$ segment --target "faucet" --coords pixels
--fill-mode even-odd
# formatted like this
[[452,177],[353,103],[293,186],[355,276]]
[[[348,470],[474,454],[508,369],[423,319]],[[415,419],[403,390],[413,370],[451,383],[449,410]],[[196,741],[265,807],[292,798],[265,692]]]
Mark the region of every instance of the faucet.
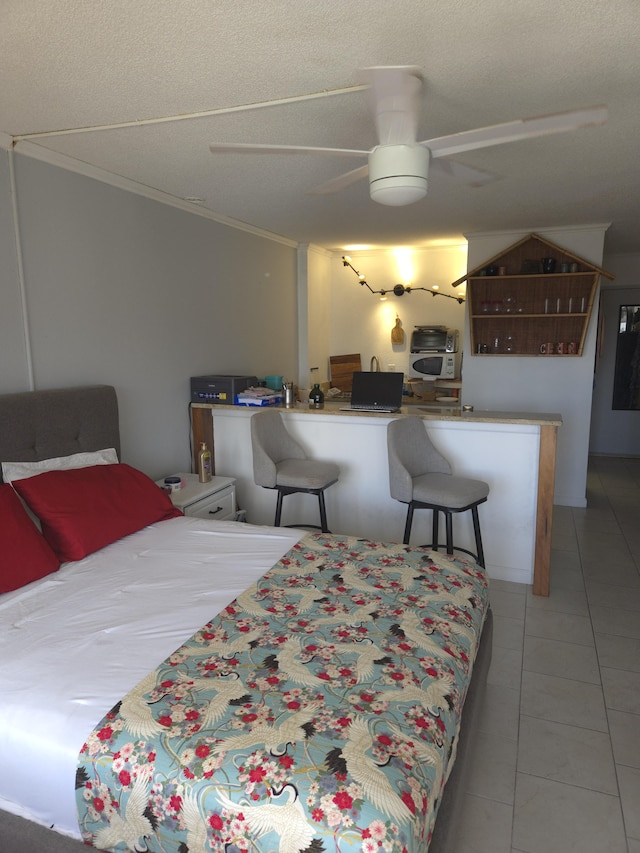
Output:
[[371,357],[370,364],[370,372],[374,372],[374,363],[375,365],[375,372],[380,372],[380,367],[378,358],[375,355]]

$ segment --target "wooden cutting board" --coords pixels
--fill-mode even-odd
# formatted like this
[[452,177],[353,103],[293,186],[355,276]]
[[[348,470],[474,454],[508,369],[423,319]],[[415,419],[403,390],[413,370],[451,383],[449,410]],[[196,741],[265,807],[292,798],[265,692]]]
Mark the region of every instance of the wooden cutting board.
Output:
[[352,381],[354,371],[361,371],[361,354],[347,354],[345,355],[330,356],[331,386],[339,388],[341,391],[350,393],[352,389]]

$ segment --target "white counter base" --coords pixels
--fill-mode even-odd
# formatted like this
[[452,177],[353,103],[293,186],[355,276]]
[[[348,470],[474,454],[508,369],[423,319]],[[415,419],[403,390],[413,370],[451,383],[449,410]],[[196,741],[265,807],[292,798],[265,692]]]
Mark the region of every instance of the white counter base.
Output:
[[[416,412],[424,417],[432,441],[451,462],[455,473],[484,480],[490,484],[490,495],[479,511],[487,568],[491,577],[529,584],[533,583],[536,536],[540,427],[539,423],[514,422],[507,416],[499,423],[494,416],[483,421],[479,412],[472,420],[461,417],[439,419]],[[339,481],[326,492],[328,523],[332,532],[366,537],[379,541],[402,541],[407,506],[392,499],[389,494],[386,431],[390,416],[321,412],[282,409],[288,429],[311,456],[337,462],[341,472]],[[247,521],[258,524],[273,524],[276,493],[254,485],[249,419],[255,412],[246,409],[220,406],[211,408],[214,421],[215,469],[217,474],[236,477],[238,505],[247,511]],[[283,524],[317,523],[317,498],[300,494],[284,502]],[[474,539],[470,513],[454,517],[454,543],[474,551]],[[415,512],[411,544],[429,543],[431,538],[431,512],[419,510]]]

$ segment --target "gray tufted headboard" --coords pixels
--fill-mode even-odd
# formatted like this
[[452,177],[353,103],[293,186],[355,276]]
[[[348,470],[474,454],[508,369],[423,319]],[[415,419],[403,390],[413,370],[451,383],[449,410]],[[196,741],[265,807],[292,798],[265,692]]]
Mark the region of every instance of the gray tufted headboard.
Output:
[[92,451],[114,447],[120,459],[120,446],[118,406],[115,388],[106,384],[65,389],[37,391],[0,395],[0,462],[14,461],[34,461],[86,451]]

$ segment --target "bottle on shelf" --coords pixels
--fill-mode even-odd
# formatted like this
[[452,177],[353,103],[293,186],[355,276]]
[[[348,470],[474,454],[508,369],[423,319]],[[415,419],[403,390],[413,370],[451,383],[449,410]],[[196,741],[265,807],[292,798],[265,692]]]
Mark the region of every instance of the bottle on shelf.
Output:
[[320,387],[319,383],[314,383],[309,395],[309,408],[316,409],[324,409],[324,394]]
[[205,442],[201,442],[198,458],[198,470],[199,482],[206,483],[212,479],[212,463],[211,452],[209,451]]

